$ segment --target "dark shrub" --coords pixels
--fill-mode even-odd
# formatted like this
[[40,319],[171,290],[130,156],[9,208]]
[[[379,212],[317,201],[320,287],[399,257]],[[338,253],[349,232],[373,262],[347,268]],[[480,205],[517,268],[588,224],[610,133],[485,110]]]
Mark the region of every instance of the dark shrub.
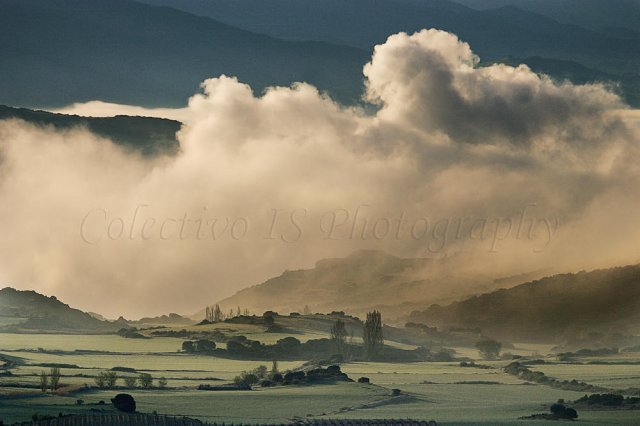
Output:
[[370,379],[367,377],[361,377],[358,379],[358,383],[370,383]]
[[231,340],[227,342],[227,351],[231,354],[241,354],[245,353],[247,348],[241,343],[235,340]]
[[293,372],[287,372],[284,376],[284,383],[287,384],[298,383],[305,380],[305,372],[303,371],[295,371]]
[[564,418],[566,413],[566,407],[562,404],[555,403],[551,405],[550,409],[551,413],[558,417],[560,417]]
[[135,412],[136,408],[136,404],[134,399],[131,395],[127,394],[118,394],[111,400],[113,405],[117,410],[122,411],[127,413],[131,413]]
[[399,389],[392,389],[392,396],[397,396],[401,394],[401,390]]
[[332,365],[328,367],[327,368],[327,372],[331,374],[332,375],[336,375],[341,373],[341,371],[340,366],[336,365]]
[[190,353],[195,352],[195,347],[194,342],[190,341],[184,341],[182,344],[182,351]]
[[554,403],[550,408],[551,413],[557,418],[562,419],[574,419],[578,417],[577,411],[575,409],[566,407],[566,406],[560,403]]
[[199,340],[195,342],[195,350],[198,352],[211,352],[215,350],[216,346],[215,342],[208,340]]
[[282,383],[284,379],[282,374],[280,373],[276,373],[272,375],[271,381],[275,383]]

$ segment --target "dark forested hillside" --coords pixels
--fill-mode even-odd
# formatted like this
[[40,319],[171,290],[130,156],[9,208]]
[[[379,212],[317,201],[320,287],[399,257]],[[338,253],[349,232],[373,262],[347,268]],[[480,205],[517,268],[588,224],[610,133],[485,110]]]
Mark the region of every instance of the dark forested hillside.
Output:
[[118,328],[117,324],[101,321],[88,314],[63,303],[53,296],[48,297],[33,291],[21,291],[7,287],[0,290],[0,317],[15,319],[15,324],[2,327],[3,331],[50,331],[73,332],[106,332],[113,331]]
[[636,265],[574,274],[562,274],[523,284],[510,289],[504,289],[474,297],[445,306],[435,305],[424,311],[416,311],[411,314],[411,320],[441,327],[480,327],[484,333],[503,338],[527,340],[531,339],[552,341],[562,337],[569,337],[574,334],[594,331],[615,332],[637,329],[640,318],[640,265]]
[[16,108],[0,105],[0,120],[11,119],[17,119],[40,126],[51,126],[57,129],[64,130],[75,128],[85,128],[99,136],[111,139],[115,143],[140,152],[146,155],[163,154],[172,154],[177,152],[179,144],[176,138],[176,132],[181,128],[181,123],[173,120],[145,117],[122,116],[108,117],[84,117],[73,115],[58,114],[45,111],[36,111],[23,108]]

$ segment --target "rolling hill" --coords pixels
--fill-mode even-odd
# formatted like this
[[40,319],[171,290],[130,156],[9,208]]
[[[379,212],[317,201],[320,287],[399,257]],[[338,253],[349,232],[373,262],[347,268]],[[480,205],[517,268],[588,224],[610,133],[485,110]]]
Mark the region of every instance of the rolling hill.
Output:
[[145,117],[120,116],[110,117],[85,117],[53,113],[45,111],[38,111],[22,108],[16,108],[0,105],[0,120],[11,119],[17,119],[40,126],[51,126],[58,130],[66,130],[74,128],[85,128],[99,136],[111,139],[115,143],[140,152],[146,155],[165,154],[175,154],[179,148],[179,143],[176,138],[176,133],[180,128],[182,124],[173,120]]
[[285,41],[239,29],[219,22],[166,7],[155,7],[127,0],[3,0],[0,4],[0,93],[0,104],[44,108],[97,99],[111,102],[149,106],[183,106],[204,79],[224,74],[236,76],[258,92],[271,85],[288,85],[297,81],[309,82],[344,102],[356,102],[362,90],[362,66],[371,55],[364,50],[321,42],[297,42]]
[[556,341],[592,332],[617,333],[621,332],[636,333],[640,324],[640,265],[630,266],[584,272],[557,275],[519,285],[509,289],[503,289],[473,297],[446,306],[434,305],[423,311],[414,311],[409,320],[440,327],[480,327],[484,333],[496,337],[522,341]]
[[33,291],[22,291],[7,287],[0,290],[0,317],[11,322],[3,321],[4,325],[0,330],[6,332],[56,332],[79,333],[106,333],[115,331],[122,327],[121,323],[102,321],[89,314],[73,308],[60,301],[54,296],[48,297]]
[[[454,257],[442,259],[400,258],[381,251],[358,251],[344,258],[326,259],[318,261],[313,269],[286,271],[282,274],[257,285],[241,290],[234,295],[218,302],[224,312],[240,307],[249,309],[253,313],[261,313],[267,310],[273,310],[281,313],[302,312],[307,305],[312,312],[342,311],[359,316],[373,309],[381,310],[387,321],[403,322],[411,311],[431,304],[459,300],[469,295],[515,284],[508,280],[497,280],[493,277],[458,272],[460,259]],[[531,279],[531,274],[518,277],[518,283]],[[199,313],[195,317],[202,318],[203,314]]]

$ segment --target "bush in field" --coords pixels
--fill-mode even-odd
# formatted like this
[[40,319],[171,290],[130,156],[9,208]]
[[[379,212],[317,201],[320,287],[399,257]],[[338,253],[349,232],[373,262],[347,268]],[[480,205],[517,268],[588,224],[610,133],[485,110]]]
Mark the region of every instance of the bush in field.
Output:
[[498,358],[500,354],[502,348],[502,344],[500,342],[490,339],[485,339],[476,343],[476,347],[479,351],[482,357],[487,360],[493,360]]
[[575,409],[566,407],[565,404],[555,403],[551,405],[550,410],[553,415],[554,416],[559,419],[574,419],[578,417],[578,415]]
[[279,339],[276,343],[276,351],[281,354],[288,355],[296,354],[300,351],[301,344],[300,340],[294,337],[289,336],[282,339]]
[[126,387],[131,388],[132,388],[136,387],[138,378],[134,376],[126,376],[125,375],[124,380]]
[[195,352],[195,346],[193,341],[184,341],[182,344],[182,351],[189,353],[191,353]]
[[118,394],[111,400],[113,405],[117,410],[122,411],[127,413],[131,413],[135,412],[136,408],[136,404],[134,399],[131,395],[127,394]]
[[253,374],[260,379],[262,379],[266,377],[268,372],[267,366],[261,365],[255,369],[253,370]]
[[238,386],[249,386],[249,387],[257,383],[258,383],[259,379],[256,375],[251,372],[243,371],[240,375],[235,377],[234,379],[234,383]]
[[208,340],[199,340],[195,342],[195,351],[198,352],[212,352],[216,349],[216,345],[215,342]]
[[168,382],[166,378],[164,377],[160,377],[158,381],[158,387],[161,388],[166,388]]
[[153,379],[151,375],[147,373],[140,373],[138,380],[142,388],[151,388],[153,384]]

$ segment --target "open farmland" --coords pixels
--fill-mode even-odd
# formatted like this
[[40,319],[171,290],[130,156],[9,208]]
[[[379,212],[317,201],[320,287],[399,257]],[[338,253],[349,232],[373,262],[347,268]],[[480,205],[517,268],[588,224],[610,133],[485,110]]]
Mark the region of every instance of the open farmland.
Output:
[[[544,385],[527,383],[502,371],[508,361],[478,361],[478,351],[468,348],[456,348],[456,355],[473,359],[487,368],[461,367],[458,362],[416,362],[412,363],[354,362],[342,364],[342,370],[353,379],[368,377],[372,384],[348,383],[322,385],[255,388],[251,391],[204,391],[195,389],[201,384],[217,385],[231,382],[240,372],[251,370],[266,362],[225,359],[212,356],[180,353],[181,338],[128,339],[111,335],[77,335],[73,336],[1,334],[0,355],[15,363],[10,374],[0,377],[0,418],[7,422],[28,420],[32,414],[84,413],[91,409],[111,410],[109,401],[119,389],[106,390],[95,388],[94,378],[100,373],[115,367],[131,368],[136,372],[119,372],[119,386],[123,386],[122,378],[143,373],[151,374],[157,386],[151,389],[127,389],[136,399],[139,411],[191,417],[211,422],[258,423],[284,423],[297,419],[320,418],[410,418],[422,420],[435,419],[444,424],[528,424],[518,417],[547,411],[550,404],[561,398],[570,401],[580,398],[585,393],[555,389]],[[637,365],[585,365],[561,363],[531,366],[552,377],[570,380],[574,378],[599,385],[614,385],[618,379],[627,378],[624,387],[640,374]],[[634,424],[636,411],[620,411],[580,410],[580,424]],[[61,364],[61,383],[66,387],[56,394],[43,394],[38,390],[39,373],[53,364]],[[552,362],[554,357],[547,354],[550,346],[518,344],[511,350],[515,353],[541,356]],[[304,361],[279,362],[280,371],[298,368]],[[239,328],[245,333],[255,331],[252,337],[271,334],[255,326]],[[159,389],[156,382],[161,376],[167,379],[167,388]],[[295,336],[301,340],[315,335],[299,331]],[[400,389],[400,395],[393,398],[391,389]],[[83,400],[83,405],[77,405],[78,398]]]

